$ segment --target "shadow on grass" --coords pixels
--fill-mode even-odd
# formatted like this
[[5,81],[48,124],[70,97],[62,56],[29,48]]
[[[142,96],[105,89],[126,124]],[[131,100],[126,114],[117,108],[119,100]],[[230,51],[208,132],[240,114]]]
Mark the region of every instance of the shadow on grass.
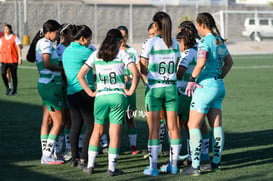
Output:
[[[0,120],[1,125],[0,128],[0,133],[1,137],[0,142],[1,147],[0,152],[0,180],[6,181],[13,180],[63,180],[46,174],[41,173],[37,170],[43,170],[43,165],[40,164],[40,158],[41,154],[40,145],[39,134],[40,130],[41,116],[42,109],[38,106],[7,101],[0,100],[0,111],[1,109]],[[33,171],[33,167],[37,172]]]
[[[40,159],[41,153],[39,136],[42,111],[41,107],[39,106],[16,102],[0,100],[0,108],[1,112],[0,117],[0,133],[1,137],[0,142],[1,147],[0,152],[0,180],[67,180],[66,178],[62,179],[57,177],[58,173],[64,174],[64,172],[69,172],[69,169],[76,170],[67,167],[67,165],[57,166],[46,166],[40,164]],[[273,148],[272,144],[273,136],[273,129],[267,130],[255,131],[243,133],[226,133],[225,152],[223,156],[223,162],[224,170],[233,169],[249,166],[268,164],[273,162]],[[125,178],[132,180],[156,180],[163,180],[168,178],[164,174],[161,178],[151,178],[142,175],[142,171],[149,162],[148,160],[144,161],[143,155],[132,156],[129,152],[129,142],[128,140],[126,126],[124,126],[121,141],[121,155],[117,166],[127,171],[126,176],[121,176],[119,180],[126,180]],[[138,148],[141,150],[147,150],[147,140],[148,134],[146,121],[142,119],[137,119],[138,133]],[[164,150],[168,150],[168,141],[165,135],[164,146]],[[107,161],[105,161],[104,167],[102,172],[107,169]],[[85,174],[83,177],[88,178]],[[81,180],[81,177],[77,178]],[[70,173],[72,176],[73,172]]]
[[229,166],[233,166],[229,169],[234,169],[249,166],[257,166],[259,165],[273,163],[273,141],[272,143],[273,137],[273,129],[269,129],[267,130],[255,131],[243,133],[225,133],[226,138],[225,139],[226,141],[224,150],[229,151],[233,153],[228,153],[223,155],[223,164]]

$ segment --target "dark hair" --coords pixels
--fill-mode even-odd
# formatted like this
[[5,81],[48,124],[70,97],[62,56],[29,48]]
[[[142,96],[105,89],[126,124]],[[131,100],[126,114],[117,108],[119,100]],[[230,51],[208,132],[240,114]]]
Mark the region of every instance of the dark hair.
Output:
[[72,35],[72,39],[74,40],[78,40],[82,37],[84,38],[88,38],[92,36],[92,30],[86,25],[79,25],[75,27]]
[[149,31],[149,30],[153,28],[153,23],[150,23],[147,30]]
[[6,23],[5,23],[4,27],[8,27],[11,33],[13,34],[13,30],[11,25]]
[[[211,32],[214,36],[219,37],[220,37],[223,42],[225,41],[221,36],[219,31],[217,27],[214,19],[210,13],[204,12],[203,13],[199,13],[196,19],[196,21],[198,24],[202,24],[206,25],[206,26]],[[218,42],[217,43],[218,45]]]
[[158,26],[161,31],[161,36],[166,44],[168,48],[172,45],[172,40],[171,36],[172,30],[172,24],[170,16],[166,13],[161,11],[155,14],[153,18],[153,21],[158,23]]
[[189,30],[184,28],[176,35],[176,39],[179,40],[183,40],[184,42],[184,44],[187,49],[192,48],[195,46],[196,42],[196,41],[195,37],[194,37],[192,32]]
[[116,28],[119,30],[124,30],[128,36],[128,28],[125,26],[120,26]]
[[107,62],[112,60],[115,59],[119,51],[120,46],[121,45],[117,43],[121,40],[122,40],[122,35],[120,31],[121,30],[115,29],[110,29],[107,33],[107,34],[100,47],[98,51],[98,58],[100,58]]
[[29,62],[35,62],[36,60],[36,45],[38,41],[42,38],[43,38],[44,34],[48,32],[53,32],[60,29],[61,27],[61,25],[55,20],[47,20],[43,25],[43,26],[37,33],[33,39],[31,43],[26,57]]
[[[73,41],[73,37],[72,36],[76,30],[76,26],[74,25],[72,25],[68,23],[64,23],[63,25],[62,23],[60,30],[60,34],[63,35],[68,35],[69,37],[70,38],[68,43],[71,43],[69,42]],[[61,40],[61,35],[58,40],[57,41],[57,45],[59,44]]]
[[180,23],[179,28],[183,29],[187,29],[191,31],[193,36],[198,39],[200,39],[200,37],[196,28],[192,21],[184,21]]

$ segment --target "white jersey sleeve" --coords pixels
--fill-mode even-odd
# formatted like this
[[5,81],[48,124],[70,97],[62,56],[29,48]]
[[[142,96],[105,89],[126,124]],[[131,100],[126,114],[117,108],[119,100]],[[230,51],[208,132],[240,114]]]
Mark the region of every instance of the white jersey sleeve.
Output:
[[85,63],[85,64],[91,68],[93,68],[95,63],[96,57],[98,51],[97,50],[93,52],[89,57]]

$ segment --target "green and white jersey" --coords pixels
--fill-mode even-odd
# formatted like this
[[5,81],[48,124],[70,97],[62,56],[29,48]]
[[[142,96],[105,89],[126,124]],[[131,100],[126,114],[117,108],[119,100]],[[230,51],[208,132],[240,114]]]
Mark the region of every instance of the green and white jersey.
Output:
[[172,45],[169,49],[166,45],[164,41],[161,37],[157,36],[154,37],[149,39],[148,39],[143,43],[141,57],[145,58],[149,62],[148,69],[147,80],[147,84],[149,88],[153,88],[166,87],[175,84],[176,80],[176,66],[178,58],[180,58],[180,48],[179,44],[176,39],[172,38]]
[[125,86],[124,75],[125,67],[130,63],[134,63],[133,59],[130,58],[130,55],[123,50],[119,50],[119,52],[114,60],[109,61],[107,62],[102,59],[99,59],[97,56],[98,51],[96,51],[89,56],[88,60],[84,63],[88,66],[95,69],[96,74],[97,92],[96,96],[115,93],[124,94],[122,95],[126,96],[123,90]]
[[181,66],[186,68],[186,70],[181,80],[177,80],[176,84],[179,92],[181,94],[185,94],[185,90],[187,86],[189,78],[196,64],[197,60],[197,49],[195,48],[191,48],[186,50],[181,53],[181,57],[179,62],[178,64],[178,68]]
[[[137,64],[138,64],[140,59],[139,60],[139,56],[136,50],[130,46],[127,46],[126,50],[125,51],[129,54],[131,59],[133,59],[134,63]],[[125,75],[131,75],[131,72],[130,71],[126,66],[125,71]]]
[[54,79],[55,82],[56,80],[56,83],[61,83],[62,78],[61,77],[61,72],[57,71],[52,71],[48,69],[45,68],[44,65],[42,57],[43,54],[50,54],[51,56],[51,63],[57,66],[59,65],[58,60],[58,55],[55,48],[53,46],[52,42],[44,37],[37,42],[36,49],[36,63],[40,76],[38,82],[40,83],[44,83],[46,84],[50,82]]

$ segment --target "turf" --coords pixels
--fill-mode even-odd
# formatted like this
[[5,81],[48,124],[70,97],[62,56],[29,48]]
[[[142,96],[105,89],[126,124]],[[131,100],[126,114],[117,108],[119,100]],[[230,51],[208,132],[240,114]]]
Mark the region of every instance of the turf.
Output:
[[[120,176],[111,178],[111,180],[215,180],[223,181],[242,180],[252,181],[253,180],[273,180],[272,166],[273,160],[273,126],[272,122],[273,114],[272,108],[273,102],[272,84],[273,55],[269,55],[259,55],[233,56],[234,62],[234,66],[229,75],[225,78],[225,82],[227,91],[223,106],[223,124],[225,132],[225,146],[222,161],[222,168],[221,172],[205,173],[199,177],[185,176],[180,174],[174,175],[161,175],[155,178],[148,177],[143,175],[143,170],[148,164],[148,160],[143,159],[143,154],[135,155],[129,154],[127,132],[125,125],[123,129],[120,159],[118,161],[118,168],[124,170],[125,174]],[[18,72],[19,83],[18,88],[18,96],[4,96],[5,91],[3,83],[1,83],[0,92],[0,177],[0,181],[19,180],[38,181],[47,180],[110,180],[106,173],[107,167],[107,155],[99,155],[97,159],[99,165],[94,175],[88,175],[76,168],[71,168],[69,163],[62,165],[55,166],[41,165],[40,160],[41,153],[39,135],[42,112],[41,105],[41,101],[36,88],[38,74],[35,65],[25,62],[19,67]],[[144,106],[144,87],[141,83],[137,90],[137,104],[138,148],[142,150],[146,149],[148,132],[145,117],[143,116]],[[164,164],[169,157],[166,156],[159,159],[160,164]],[[168,142],[165,138],[164,149],[168,151]],[[186,152],[184,146],[182,152]]]

